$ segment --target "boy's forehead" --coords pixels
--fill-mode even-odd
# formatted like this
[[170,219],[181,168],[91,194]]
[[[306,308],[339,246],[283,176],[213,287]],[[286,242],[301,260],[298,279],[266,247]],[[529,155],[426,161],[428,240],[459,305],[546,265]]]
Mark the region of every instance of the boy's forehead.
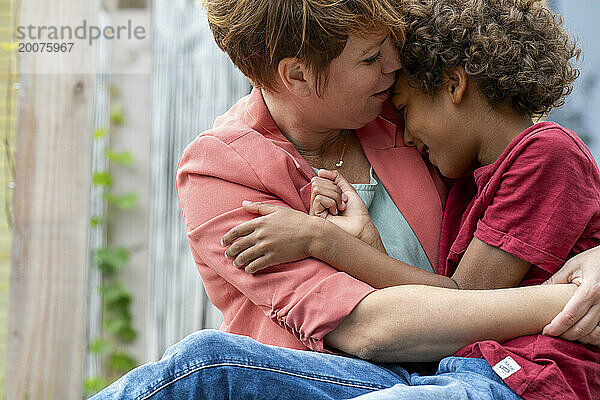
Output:
[[392,89],[392,93],[391,100],[393,104],[397,106],[402,105],[405,101],[407,94],[407,83],[405,78],[400,75],[396,80]]

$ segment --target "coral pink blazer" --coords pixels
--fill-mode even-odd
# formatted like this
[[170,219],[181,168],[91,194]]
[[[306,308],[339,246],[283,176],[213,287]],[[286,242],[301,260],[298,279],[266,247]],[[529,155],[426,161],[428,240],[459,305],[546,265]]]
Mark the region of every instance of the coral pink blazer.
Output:
[[[231,228],[254,217],[240,206],[243,200],[267,202],[309,212],[310,180],[316,173],[280,132],[265,105],[260,90],[254,89],[251,94],[243,98],[227,112],[216,120],[213,128],[199,135],[184,151],[178,165],[176,185],[190,248],[210,300],[223,312],[224,322],[220,329],[231,333],[247,335],[263,343],[291,348],[324,351],[323,338],[336,327],[373,288],[313,258],[270,268],[252,276],[233,266],[232,261],[225,258],[220,239]],[[433,265],[437,265],[440,229],[446,189],[439,177],[414,148],[404,146],[397,114],[390,104],[377,119],[358,131],[358,136],[366,156],[397,206],[412,228]]]

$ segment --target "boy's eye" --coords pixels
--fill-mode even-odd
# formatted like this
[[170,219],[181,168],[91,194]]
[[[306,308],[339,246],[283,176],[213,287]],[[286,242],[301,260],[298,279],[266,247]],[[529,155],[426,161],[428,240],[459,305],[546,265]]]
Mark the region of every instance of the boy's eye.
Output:
[[364,60],[364,62],[370,65],[373,64],[382,58],[381,52],[378,52],[377,54],[372,57],[369,58]]

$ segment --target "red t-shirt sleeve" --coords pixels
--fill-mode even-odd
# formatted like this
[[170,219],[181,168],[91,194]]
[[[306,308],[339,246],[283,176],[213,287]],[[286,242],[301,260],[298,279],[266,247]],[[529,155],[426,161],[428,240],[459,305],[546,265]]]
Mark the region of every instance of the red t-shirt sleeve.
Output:
[[490,245],[495,246],[551,273],[556,272],[593,219],[598,218],[600,185],[597,166],[583,145],[559,129],[553,129],[526,139],[513,149],[511,153],[504,161],[498,171],[501,177],[491,180],[484,193],[491,201],[479,223],[474,236]]

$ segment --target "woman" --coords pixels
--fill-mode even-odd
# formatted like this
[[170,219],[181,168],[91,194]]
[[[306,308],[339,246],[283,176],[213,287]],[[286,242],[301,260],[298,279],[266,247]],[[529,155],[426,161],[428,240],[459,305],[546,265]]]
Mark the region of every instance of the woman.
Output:
[[[315,168],[338,169],[354,184],[369,185],[374,178],[382,196],[391,199],[381,203],[382,221],[393,220],[395,229],[379,229],[393,256],[428,270],[436,264],[445,185],[414,149],[404,146],[396,114],[385,107],[395,72],[400,66],[392,39],[401,39],[399,6],[391,1],[315,1],[224,0],[205,3],[216,41],[256,88],[188,147],[180,161],[177,180],[178,192],[192,252],[211,301],[224,312],[223,330],[252,337],[262,343],[303,350],[339,351],[378,361],[432,361],[452,353],[462,346],[483,338],[502,340],[539,331],[560,311],[575,289],[569,285],[552,285],[493,292],[466,292],[430,287],[401,286],[378,291],[312,258],[252,276],[240,270],[227,259],[219,239],[231,228],[253,217],[241,207],[242,200],[262,201],[308,211],[311,197],[310,184]],[[269,347],[244,337],[209,331],[194,335],[170,349],[159,363],[149,364],[130,373],[102,393],[97,398],[122,396],[139,398],[185,396],[283,398],[349,398],[409,380],[408,372],[395,364],[382,366],[357,359]],[[511,393],[489,368],[470,383],[452,378],[435,386],[433,395],[455,395],[459,393]],[[597,268],[589,261],[573,265],[566,274],[585,265],[585,284]],[[597,306],[592,307],[589,326],[597,325]],[[413,392],[410,397],[431,396],[432,392]]]

